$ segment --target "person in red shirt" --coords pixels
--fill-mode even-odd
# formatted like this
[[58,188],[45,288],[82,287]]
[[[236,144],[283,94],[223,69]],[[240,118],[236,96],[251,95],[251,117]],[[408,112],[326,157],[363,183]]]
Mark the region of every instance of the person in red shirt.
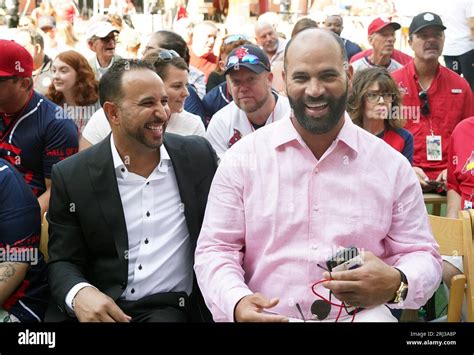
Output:
[[425,12],[415,16],[409,27],[409,44],[415,55],[414,60],[402,68],[390,74],[398,84],[403,96],[404,116],[408,118],[405,127],[414,135],[414,153],[413,166],[424,191],[441,191],[446,188],[447,159],[450,136],[457,124],[462,120],[474,114],[474,108],[472,94],[468,82],[454,72],[439,64],[438,60],[443,50],[445,36],[443,32],[446,28],[438,15],[430,12]]
[[[458,211],[462,209],[472,209],[474,202],[474,116],[466,119],[459,123],[455,128],[451,136],[448,155],[447,180],[447,218],[458,218]],[[462,264],[462,258],[454,256],[443,256],[443,281],[449,287],[453,276],[461,273],[463,269]]]
[[474,201],[474,116],[466,119],[457,125],[452,134],[449,147],[447,177],[448,195],[448,205],[447,216],[453,218],[457,218],[458,211],[461,209],[473,209]]
[[214,23],[210,21],[205,21],[195,26],[193,30],[192,43],[190,47],[190,64],[200,70],[204,73],[206,82],[211,72],[215,70],[218,58],[213,53],[215,41],[218,33],[218,29]]

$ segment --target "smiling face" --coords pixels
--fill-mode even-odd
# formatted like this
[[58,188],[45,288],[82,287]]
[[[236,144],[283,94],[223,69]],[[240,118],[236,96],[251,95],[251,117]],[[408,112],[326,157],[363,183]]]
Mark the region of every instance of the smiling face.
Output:
[[125,73],[122,79],[122,99],[119,104],[113,104],[117,107],[111,120],[114,133],[119,135],[121,141],[125,141],[132,145],[138,145],[145,149],[158,149],[163,142],[163,137],[169,118],[168,97],[165,90],[165,86],[159,76],[149,70],[134,70]]
[[164,79],[165,89],[169,99],[168,103],[171,111],[171,113],[177,113],[183,111],[184,101],[189,95],[186,85],[188,84],[188,74],[187,70],[180,69],[172,65],[169,65],[166,72],[166,78]]
[[99,61],[102,66],[108,65],[112,59],[115,54],[116,40],[116,32],[111,32],[104,38],[100,38],[96,37],[92,39],[89,43],[91,50],[95,52]]
[[69,65],[62,61],[57,57],[52,64],[51,70],[53,77],[53,84],[56,90],[65,94],[71,93],[73,89],[76,81],[77,76],[77,72]]
[[[350,72],[346,72],[341,50],[335,39],[323,35],[323,30],[308,30],[301,33],[299,37],[288,49],[285,72],[285,79],[288,97],[296,119],[301,129],[314,134],[323,134],[332,130],[343,117],[347,100]],[[318,39],[318,48],[307,47],[308,40],[313,40]],[[314,31],[320,31],[318,36],[312,35]]]

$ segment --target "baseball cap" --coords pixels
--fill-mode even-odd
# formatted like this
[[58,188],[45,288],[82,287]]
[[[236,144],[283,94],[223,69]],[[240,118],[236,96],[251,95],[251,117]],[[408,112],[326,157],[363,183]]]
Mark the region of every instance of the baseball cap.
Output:
[[431,12],[424,12],[417,15],[413,18],[411,23],[409,27],[409,36],[417,32],[426,27],[431,26],[435,26],[440,27],[444,30],[446,29],[439,15]]
[[25,48],[13,41],[9,40],[0,40],[0,77],[9,77],[13,76],[20,77],[31,77],[33,70],[33,59],[31,55]]
[[378,17],[371,22],[368,28],[368,34],[369,36],[375,33],[388,26],[392,26],[395,30],[401,29],[401,25],[399,23],[391,21],[391,17],[387,18]]
[[259,74],[265,70],[270,71],[270,64],[268,56],[257,46],[251,44],[247,44],[242,46],[238,47],[231,51],[227,59],[225,74],[226,74],[231,70],[239,70],[240,67],[244,67],[252,71],[257,74]]
[[93,37],[104,38],[108,36],[111,32],[120,32],[109,22],[103,21],[99,21],[94,23],[93,23],[88,30],[86,35],[87,39],[91,39]]
[[38,26],[38,27],[42,29],[47,28],[54,28],[56,27],[56,23],[54,17],[50,16],[43,16],[39,19]]

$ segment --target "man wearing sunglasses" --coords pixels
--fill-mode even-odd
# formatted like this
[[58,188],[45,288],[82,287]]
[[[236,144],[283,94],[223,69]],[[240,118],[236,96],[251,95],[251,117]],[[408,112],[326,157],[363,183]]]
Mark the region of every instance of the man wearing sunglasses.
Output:
[[407,121],[405,128],[414,135],[414,151],[413,166],[424,192],[446,190],[447,172],[447,160],[450,137],[455,127],[461,120],[474,115],[474,104],[470,87],[466,80],[454,72],[439,64],[439,58],[442,53],[445,39],[444,30],[446,29],[439,15],[429,12],[419,13],[414,17],[409,27],[409,45],[414,50],[415,59],[401,69],[391,74],[399,86],[403,97],[403,105]]
[[[284,79],[293,114],[246,137],[224,155],[212,183],[202,229],[197,243],[195,269],[204,298],[216,321],[233,321],[282,322],[290,318],[315,319],[313,305],[318,297],[311,286],[322,280],[322,284],[314,290],[328,299],[330,289],[336,306],[342,301],[349,305],[365,309],[355,314],[355,321],[396,321],[385,305],[395,308],[420,308],[438,288],[441,277],[441,262],[436,243],[429,229],[425,206],[417,179],[406,158],[378,138],[357,127],[345,113],[353,70],[348,64],[343,42],[335,33],[321,29],[306,29],[292,38],[285,51]],[[327,273],[320,268],[341,247],[345,249],[353,246],[364,249],[363,263],[357,257],[356,269]],[[347,309],[338,317],[339,308],[333,307],[327,319],[333,322],[338,318],[348,322],[353,318]]]
[[87,33],[87,41],[89,47],[96,55],[88,61],[96,75],[96,79],[99,80],[106,71],[112,66],[114,62],[121,58],[115,54],[117,36],[119,32],[110,22],[103,21],[99,21],[92,24]]
[[236,48],[230,52],[227,58],[225,73],[233,101],[214,114],[209,124],[206,136],[220,158],[234,144],[244,136],[253,132],[262,127],[277,121],[289,115],[290,109],[288,99],[272,91],[272,83],[273,75],[270,71],[270,62],[265,53],[255,45],[248,44]]

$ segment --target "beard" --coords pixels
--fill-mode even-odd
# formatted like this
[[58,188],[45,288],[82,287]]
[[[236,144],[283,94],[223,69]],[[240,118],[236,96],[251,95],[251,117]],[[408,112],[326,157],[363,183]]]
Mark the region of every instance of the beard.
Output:
[[[346,84],[346,89],[343,95],[338,97],[322,95],[316,98],[309,96],[296,99],[288,95],[290,105],[294,112],[294,115],[301,127],[307,131],[314,134],[322,134],[327,133],[333,129],[340,120],[345,110],[348,96],[348,84]],[[306,114],[306,105],[313,105],[320,103],[327,103],[328,107],[328,112],[322,116],[314,117]]]

